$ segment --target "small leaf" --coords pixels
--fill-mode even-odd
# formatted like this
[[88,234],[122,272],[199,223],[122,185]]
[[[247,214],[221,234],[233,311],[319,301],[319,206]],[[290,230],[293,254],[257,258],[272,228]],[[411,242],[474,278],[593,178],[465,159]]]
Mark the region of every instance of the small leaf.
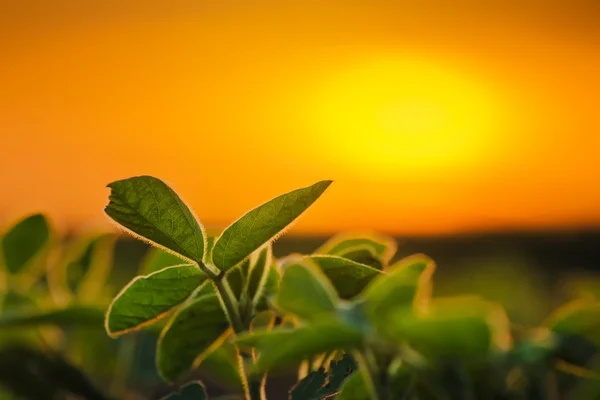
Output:
[[179,265],[185,262],[183,258],[157,247],[151,247],[148,251],[146,255],[141,264],[140,270],[139,274],[146,275],[163,269],[170,266]]
[[373,254],[383,265],[387,265],[397,250],[397,244],[393,238],[381,235],[369,233],[348,233],[334,236],[313,253],[318,254],[325,254],[343,256],[347,255],[352,249],[363,248],[369,248]]
[[247,286],[248,298],[251,299],[255,306],[262,295],[264,287],[268,277],[269,269],[272,263],[272,248],[270,244],[257,253],[256,260],[252,260]]
[[156,178],[148,176],[139,176],[114,182],[107,186],[111,188],[110,201],[105,208],[106,214],[119,224],[128,229],[132,233],[148,240],[155,244],[175,252],[195,262],[202,262],[206,247],[206,236],[203,228],[179,196],[168,185]]
[[427,308],[413,312],[398,312],[390,316],[388,329],[386,335],[393,331],[392,338],[401,341],[406,340],[417,350],[423,353],[437,358],[446,357],[461,359],[486,355],[495,350],[507,350],[512,344],[508,319],[502,308],[477,296],[458,296],[454,297],[432,299]]
[[384,266],[383,262],[377,256],[373,248],[367,245],[356,245],[358,246],[346,248],[337,255],[351,260],[359,263],[367,265],[379,270],[383,270]]
[[286,266],[283,275],[280,288],[275,300],[276,307],[286,312],[308,320],[313,320],[322,317],[327,314],[334,315],[336,309],[337,297],[335,289],[331,283],[319,268],[309,259],[300,259],[299,261]]
[[41,214],[34,214],[22,220],[15,225],[6,233],[2,239],[2,253],[4,257],[4,263],[7,270],[10,274],[16,274],[28,266],[49,245],[51,233],[49,224],[45,217]]
[[216,241],[213,251],[213,261],[216,267],[224,271],[228,270],[246,258],[253,252],[279,235],[309,207],[318,199],[331,183],[331,181],[321,181],[311,186],[295,190],[277,197],[246,213],[226,229]]
[[185,385],[178,391],[170,394],[160,399],[161,400],[207,400],[208,398],[204,387],[201,382],[192,382]]
[[[348,299],[357,295],[376,277],[382,274],[382,272],[374,268],[338,256],[316,255],[304,257],[310,260],[317,264],[334,286],[338,294],[341,298]],[[292,258],[287,265],[294,262]]]
[[105,327],[109,335],[114,338],[130,331],[138,329],[153,323],[165,315],[174,308],[184,302],[208,277],[195,265],[178,265],[161,270],[148,275],[134,278],[114,299],[107,312]]
[[226,279],[230,286],[233,294],[235,295],[236,299],[240,300],[242,295],[243,290],[247,283],[247,278],[251,263],[250,259],[246,259],[246,260],[229,271],[226,276]]
[[[336,394],[345,381],[354,375],[353,372],[357,368],[356,364],[350,355],[346,354],[338,361],[332,361],[327,371],[320,369],[309,374],[290,389],[290,400],[319,400],[324,399]],[[338,399],[339,394],[334,398]]]
[[157,345],[157,365],[159,373],[165,381],[172,382],[186,377],[193,369],[197,368],[204,359],[222,343],[231,332],[229,324],[216,295],[208,295],[195,299],[178,309],[162,332]]
[[63,309],[51,310],[44,310],[33,312],[25,312],[5,313],[0,316],[0,328],[20,328],[29,326],[56,325],[63,327],[72,326],[84,326],[101,327],[104,320],[104,311],[98,308],[78,306],[71,306]]
[[389,314],[398,308],[411,308],[417,303],[429,298],[431,281],[435,266],[434,262],[426,256],[418,254],[401,260],[390,267],[387,274],[380,275],[369,284],[361,296],[365,302],[365,311],[372,321],[379,327],[385,327],[388,323]]
[[277,328],[268,331],[264,330],[249,334],[243,334],[237,337],[236,341],[240,346],[256,349],[260,354],[252,372],[261,373],[274,367],[290,365],[299,362],[313,356],[333,350],[354,348],[361,345],[363,338],[361,332],[334,321],[320,321],[320,322],[295,329]]

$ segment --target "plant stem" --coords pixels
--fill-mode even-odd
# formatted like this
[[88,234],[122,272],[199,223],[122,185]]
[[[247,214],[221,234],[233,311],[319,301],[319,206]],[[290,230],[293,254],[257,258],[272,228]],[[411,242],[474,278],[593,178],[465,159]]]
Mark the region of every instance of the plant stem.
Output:
[[[235,334],[243,333],[247,330],[242,321],[239,309],[235,305],[237,302],[227,282],[223,279],[225,275],[221,273],[217,275],[207,273],[214,285],[223,305],[228,318]],[[240,369],[247,383],[244,387],[246,392],[245,396],[247,400],[260,400],[264,399],[264,382],[266,375],[257,380],[256,377],[248,376],[245,372],[240,351],[237,349],[242,364]],[[203,270],[209,270],[204,266]]]

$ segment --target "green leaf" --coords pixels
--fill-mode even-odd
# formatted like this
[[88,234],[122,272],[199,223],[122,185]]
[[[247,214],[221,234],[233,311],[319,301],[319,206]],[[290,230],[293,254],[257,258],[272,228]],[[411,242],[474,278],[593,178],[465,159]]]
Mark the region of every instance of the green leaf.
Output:
[[157,365],[159,373],[165,381],[172,382],[184,378],[194,369],[214,350],[223,343],[226,338],[231,332],[228,321],[223,311],[217,295],[207,295],[196,299],[178,309],[162,332],[157,345]]
[[51,232],[49,224],[44,215],[40,214],[34,214],[20,221],[7,232],[2,239],[2,252],[4,260],[4,264],[8,272],[12,274],[16,274],[24,269],[40,255],[48,247],[50,240]]
[[101,327],[104,320],[104,311],[100,308],[80,306],[75,305],[63,309],[51,310],[44,310],[33,312],[21,312],[5,313],[0,316],[0,328],[21,328],[29,326],[52,325],[57,325],[62,327],[71,326],[90,326]]
[[114,250],[117,238],[115,235],[109,234],[100,236],[94,243],[92,253],[89,262],[89,267],[80,282],[77,289],[77,296],[82,303],[99,303],[99,298],[105,287],[105,284],[109,276],[113,264]]
[[178,391],[170,394],[160,399],[161,400],[204,400],[208,399],[204,386],[201,382],[197,381],[198,382],[192,382],[185,385]]
[[339,361],[333,360],[326,372],[323,368],[309,374],[290,389],[290,400],[319,400],[328,398],[338,392],[342,385],[348,378],[357,368],[356,364],[350,355],[345,354]]
[[563,306],[558,309],[545,321],[544,325],[554,332],[561,335],[577,335],[585,338],[600,347],[600,302],[585,300],[577,300]]
[[[382,274],[382,272],[374,268],[339,256],[317,255],[303,257],[312,261],[319,266],[322,271],[329,279],[335,288],[338,294],[341,298],[348,299],[358,295],[373,279]],[[287,264],[283,266],[284,270],[289,263],[296,262],[293,257]]]
[[356,262],[370,266],[379,270],[383,270],[384,266],[383,262],[378,258],[373,248],[367,245],[357,245],[357,246],[348,248],[341,251],[338,255]]
[[318,254],[323,254],[343,256],[354,260],[354,258],[348,257],[348,254],[357,249],[369,249],[369,252],[375,256],[383,265],[387,265],[394,255],[397,249],[397,245],[394,239],[390,237],[371,233],[348,233],[334,236],[313,253]]
[[174,254],[157,247],[151,247],[143,260],[141,264],[140,273],[142,275],[146,275],[160,270],[170,266],[179,265],[185,262],[182,258]]
[[281,279],[281,275],[277,266],[274,262],[268,269],[266,281],[261,294],[256,303],[256,310],[261,311],[269,309],[269,301],[278,293]]
[[286,266],[283,275],[280,288],[275,300],[276,307],[286,312],[308,320],[312,320],[321,318],[325,315],[334,315],[338,299],[334,287],[328,279],[318,267],[309,259],[299,259],[296,263],[292,263]]
[[227,272],[226,279],[231,288],[232,292],[239,301],[241,299],[243,290],[247,283],[248,272],[249,272],[251,262],[250,259],[246,259],[239,265]]
[[337,400],[369,400],[370,398],[369,390],[363,375],[357,371],[345,380],[342,385],[339,392],[335,398]]
[[257,253],[256,259],[252,260],[247,286],[248,297],[255,306],[262,295],[264,287],[267,281],[269,269],[272,263],[272,248],[270,244]]
[[153,323],[186,300],[208,277],[195,265],[179,265],[166,268],[148,275],[135,277],[114,299],[107,312],[105,327],[109,335],[114,338],[131,331],[136,330]]
[[448,357],[462,359],[487,355],[492,351],[498,350],[503,351],[508,350],[512,343],[508,318],[502,308],[477,296],[458,296],[454,297],[432,299],[427,308],[413,312],[400,312],[390,315],[388,320],[389,326],[386,335],[391,334],[391,338],[400,341],[408,341],[415,349],[423,354],[436,358]]
[[179,196],[168,185],[156,178],[148,176],[139,176],[114,182],[108,185],[111,191],[109,204],[105,208],[106,214],[119,224],[126,228],[134,235],[148,240],[155,244],[175,252],[195,262],[202,262],[206,247],[206,236],[202,226]]
[[261,353],[253,369],[253,373],[262,373],[274,367],[291,365],[318,354],[324,353],[332,350],[353,348],[361,345],[363,337],[359,331],[334,321],[320,321],[320,322],[295,329],[281,328],[276,328],[272,330],[264,330],[238,336],[236,341],[241,347],[252,348]]
[[401,260],[390,267],[387,274],[380,275],[369,284],[361,296],[365,303],[365,310],[370,319],[377,326],[383,329],[388,323],[389,314],[399,308],[410,309],[416,304],[425,302],[430,296],[431,278],[435,269],[435,263],[426,256],[419,254]]
[[331,183],[331,181],[320,181],[311,186],[295,190],[277,197],[246,213],[226,229],[216,241],[213,251],[213,261],[216,267],[225,272],[246,258],[253,252],[271,241],[279,235],[309,207],[318,199]]
[[208,354],[198,367],[198,373],[201,378],[209,380],[211,382],[217,383],[231,389],[242,391],[243,389],[242,379],[240,373],[237,351],[231,342],[226,341],[213,351]]

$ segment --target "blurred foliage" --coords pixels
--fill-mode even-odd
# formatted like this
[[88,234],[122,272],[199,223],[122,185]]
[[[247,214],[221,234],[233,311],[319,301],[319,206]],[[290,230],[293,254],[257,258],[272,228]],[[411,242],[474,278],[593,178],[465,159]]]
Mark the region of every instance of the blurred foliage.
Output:
[[[267,389],[284,375],[298,377],[288,394],[292,400],[343,399],[600,399],[600,277],[587,273],[563,273],[557,285],[539,272],[539,267],[518,253],[508,251],[501,257],[474,257],[455,265],[436,265],[426,256],[397,257],[395,240],[384,236],[358,233],[335,236],[312,251],[277,259],[263,247],[226,273],[244,324],[254,327],[241,335],[221,334],[228,329],[210,283],[183,281],[191,287],[176,303],[186,308],[167,310],[163,320],[147,317],[152,323],[113,340],[105,333],[105,314],[113,298],[137,275],[145,276],[188,261],[166,251],[99,232],[61,238],[42,214],[27,217],[0,234],[0,400],[35,399],[199,399],[228,394],[241,397],[245,370],[249,377],[268,371]],[[162,382],[156,359],[173,373],[172,385]],[[224,325],[213,333],[205,330],[207,318]],[[174,348],[181,357],[162,359],[159,352]],[[146,299],[167,286],[160,284],[157,289],[145,285]]]

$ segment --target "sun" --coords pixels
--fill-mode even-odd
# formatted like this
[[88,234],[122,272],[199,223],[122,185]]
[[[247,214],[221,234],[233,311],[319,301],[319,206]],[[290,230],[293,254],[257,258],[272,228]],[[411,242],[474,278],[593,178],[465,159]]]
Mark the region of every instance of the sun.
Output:
[[413,59],[395,59],[385,58],[362,64],[338,74],[323,85],[316,96],[314,122],[323,150],[330,154],[334,152],[338,161],[352,168],[375,170],[380,174],[387,172],[394,174],[403,171],[419,174],[439,173],[476,164],[494,151],[494,145],[499,127],[498,103],[488,87],[462,74],[436,64]]

